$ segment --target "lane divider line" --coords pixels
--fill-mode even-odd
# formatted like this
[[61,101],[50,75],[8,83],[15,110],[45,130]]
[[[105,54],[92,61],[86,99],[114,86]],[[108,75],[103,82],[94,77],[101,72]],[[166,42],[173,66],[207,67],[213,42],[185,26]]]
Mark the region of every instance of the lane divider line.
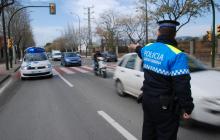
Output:
[[106,113],[103,111],[97,111],[98,114],[102,117],[111,125],[121,134],[128,140],[139,140],[135,137],[124,128],[112,118]]
[[68,86],[73,87],[75,86],[72,84],[67,80],[58,72],[54,69],[54,73],[60,77]]
[[0,95],[4,92],[7,87],[12,83],[12,79],[10,77],[9,81],[6,82],[0,90]]

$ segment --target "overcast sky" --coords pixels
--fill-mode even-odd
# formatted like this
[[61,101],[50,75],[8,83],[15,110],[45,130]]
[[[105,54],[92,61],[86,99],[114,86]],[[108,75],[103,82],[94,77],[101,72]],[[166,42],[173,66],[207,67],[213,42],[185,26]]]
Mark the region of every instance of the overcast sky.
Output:
[[[92,17],[94,18],[92,23],[95,27],[95,21],[97,21],[100,14],[109,9],[113,10],[120,14],[134,14],[136,10],[137,0],[22,0],[23,5],[47,5],[51,2],[55,2],[57,7],[57,15],[49,15],[49,8],[33,8],[28,10],[30,14],[31,22],[33,28],[35,40],[38,46],[44,45],[48,42],[52,42],[55,38],[61,35],[63,29],[69,24],[73,24],[77,29],[79,22],[76,14],[80,16],[81,26],[87,26],[87,12],[86,8],[92,6],[93,15]],[[212,21],[211,13],[205,15],[205,17],[194,20],[189,24],[185,26],[179,31],[177,36],[201,36],[206,33],[207,30],[210,30]],[[220,24],[220,18],[216,19],[217,24]],[[218,11],[216,17],[220,17],[220,13]]]

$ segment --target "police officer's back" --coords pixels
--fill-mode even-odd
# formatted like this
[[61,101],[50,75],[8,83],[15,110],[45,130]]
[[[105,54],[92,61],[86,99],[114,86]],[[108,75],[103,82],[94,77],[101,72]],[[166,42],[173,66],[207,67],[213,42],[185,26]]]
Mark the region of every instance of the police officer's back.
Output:
[[148,44],[144,47],[132,45],[130,47],[137,50],[136,51],[143,62],[144,76],[145,78],[142,89],[143,91],[143,97],[142,102],[144,114],[144,120],[142,138],[144,140],[176,140],[181,110],[184,112],[184,117],[188,118],[191,113],[194,106],[192,102],[191,92],[190,85],[190,76],[186,54],[177,49],[177,43],[175,39],[176,31],[176,26],[180,24],[175,21],[166,20],[159,22],[160,26],[157,41],[153,43]]

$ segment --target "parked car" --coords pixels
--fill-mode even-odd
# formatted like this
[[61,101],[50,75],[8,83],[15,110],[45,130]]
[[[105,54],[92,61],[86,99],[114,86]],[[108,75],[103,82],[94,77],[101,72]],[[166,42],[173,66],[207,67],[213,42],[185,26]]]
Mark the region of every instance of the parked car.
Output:
[[58,50],[52,50],[52,60],[54,61],[59,60],[57,61],[61,60],[61,52]]
[[76,65],[81,66],[81,57],[79,57],[76,53],[72,52],[64,52],[63,54],[62,52],[61,61],[61,65],[65,66],[69,66]]
[[23,61],[20,68],[21,78],[23,80],[27,78],[38,77],[46,77],[44,76],[52,77],[53,75],[52,70],[52,66],[46,54],[44,49],[42,48],[36,47],[32,47],[25,50],[25,55],[23,59]]
[[[191,73],[191,84],[192,96],[194,100],[195,107],[191,115],[192,119],[213,125],[220,126],[220,94],[219,90],[220,76],[220,72],[213,70],[209,69],[202,63],[193,57],[187,55],[190,69]],[[142,62],[136,53],[132,53],[124,55],[120,61],[119,61],[114,74],[115,85],[117,91],[120,96],[124,96],[127,94],[137,97],[141,94],[141,88],[143,84],[144,77],[144,73],[142,67]]]
[[52,56],[51,52],[47,52],[47,56],[50,60],[52,57]]
[[78,51],[74,52],[80,57],[81,57],[80,52]]
[[102,55],[105,59],[105,61],[110,62],[117,62],[117,57],[115,53],[111,52],[103,52],[101,53]]

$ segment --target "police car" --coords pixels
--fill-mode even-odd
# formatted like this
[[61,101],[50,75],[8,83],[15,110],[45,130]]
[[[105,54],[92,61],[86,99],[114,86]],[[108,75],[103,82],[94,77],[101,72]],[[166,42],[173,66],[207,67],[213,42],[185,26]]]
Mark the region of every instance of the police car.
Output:
[[21,75],[21,79],[23,80],[27,78],[38,77],[43,77],[47,76],[48,77],[52,77],[53,75],[52,70],[52,66],[48,58],[44,49],[43,48],[35,47],[30,47],[25,50],[25,55],[23,59],[23,61],[21,65],[20,71]]

